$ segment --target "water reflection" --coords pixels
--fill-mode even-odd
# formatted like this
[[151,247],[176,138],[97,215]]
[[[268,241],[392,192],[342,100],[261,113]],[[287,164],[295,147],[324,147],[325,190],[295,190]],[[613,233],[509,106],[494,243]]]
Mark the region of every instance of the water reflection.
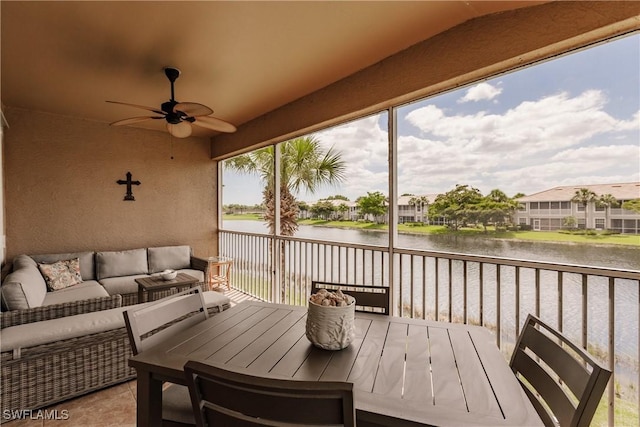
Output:
[[[637,248],[618,245],[609,245],[605,246],[581,244],[522,241],[465,236],[449,234],[431,235],[398,234],[397,247],[401,248],[459,253],[561,263],[624,269],[640,270],[640,252]],[[370,231],[301,225],[295,237],[309,239],[382,246],[388,246],[388,234],[384,231]],[[259,221],[230,221],[224,220],[224,229],[238,231],[256,233],[268,233],[266,225]]]

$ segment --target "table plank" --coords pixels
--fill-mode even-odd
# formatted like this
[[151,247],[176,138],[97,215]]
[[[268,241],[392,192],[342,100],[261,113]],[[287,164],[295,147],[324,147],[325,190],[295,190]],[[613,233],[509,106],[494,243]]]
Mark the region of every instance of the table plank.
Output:
[[[191,359],[203,360],[209,358],[218,351],[235,339],[257,324],[263,321],[270,315],[276,311],[276,308],[264,307],[255,313],[234,325],[231,326],[221,334],[214,330],[210,335],[202,334],[200,339],[207,344],[188,354]],[[208,340],[215,335],[215,339]]]
[[406,360],[405,389],[404,387],[403,399],[422,402],[426,404],[434,405],[434,396],[432,386],[430,356],[428,343],[427,326],[413,325],[409,325],[408,340],[407,338],[408,346]]
[[474,329],[470,331],[470,335],[473,341],[481,360],[483,367],[487,374],[488,378],[492,379],[491,386],[494,392],[500,407],[508,424],[515,425],[539,425],[541,421],[523,390],[518,381],[499,381],[494,379],[502,379],[506,378],[510,375],[516,378],[503,357],[490,357],[495,354],[497,349],[494,338],[485,330]]
[[468,331],[458,330],[450,330],[449,333],[461,381],[469,412],[480,414],[485,414],[497,417],[502,417],[503,415],[477,353]]
[[226,363],[244,349],[254,342],[257,338],[264,337],[273,341],[272,335],[276,333],[271,329],[276,325],[285,317],[292,313],[292,310],[278,309],[250,327],[246,331],[239,335],[234,339],[219,350],[208,357],[207,360],[216,363]]
[[261,306],[246,305],[237,310],[226,310],[210,318],[206,321],[198,324],[191,328],[189,334],[179,334],[173,337],[167,339],[161,348],[165,348],[168,353],[176,352],[180,354],[191,355],[200,348],[208,346],[207,344],[234,326],[244,321],[263,309]]
[[362,344],[365,337],[372,322],[370,319],[356,318],[355,323],[356,332],[353,340],[350,346],[343,350],[334,352],[329,365],[319,379],[322,381],[346,381],[352,370],[356,359],[359,355]]
[[307,358],[301,363],[293,375],[294,379],[310,381],[318,381],[319,379],[326,370],[335,352],[335,351],[319,349],[309,342],[306,337],[302,341],[307,340],[306,344],[311,348]]
[[347,380],[354,383],[354,389],[359,389],[368,392],[372,392],[378,367],[378,362],[382,353],[389,323],[385,316],[380,316],[380,319],[373,320],[361,345],[359,353]]
[[273,368],[271,372],[275,374],[283,375],[287,377],[293,377],[298,370],[309,356],[311,352],[316,351],[315,358],[319,360],[325,358],[321,353],[317,353],[321,350],[312,345],[306,337],[305,330],[302,330],[300,335],[297,341],[290,349],[278,362]]
[[271,372],[275,366],[288,351],[299,341],[305,332],[306,320],[306,314],[292,327],[283,334],[270,346],[261,354],[247,367],[248,373],[256,375],[266,372]]
[[390,324],[378,368],[373,389],[373,393],[384,395],[393,398],[401,398],[403,390],[404,382],[405,357],[407,346],[407,339],[408,325],[399,323]]
[[[254,362],[269,348],[286,333],[300,321],[305,322],[305,313],[297,310],[293,310],[286,314],[286,316],[269,330],[269,334],[264,334],[256,339],[227,362],[228,364],[245,368]],[[272,365],[265,372],[271,369]]]
[[429,327],[428,333],[431,357],[434,397],[434,402],[436,406],[445,407],[459,411],[467,411],[466,403],[464,397],[463,391],[460,384],[458,370],[455,363],[455,359],[449,336],[448,330],[443,327]]

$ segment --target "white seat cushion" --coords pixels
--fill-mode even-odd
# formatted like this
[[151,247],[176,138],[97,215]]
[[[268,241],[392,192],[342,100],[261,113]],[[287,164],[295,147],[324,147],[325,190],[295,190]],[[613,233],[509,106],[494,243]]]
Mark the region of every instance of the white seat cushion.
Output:
[[102,285],[95,281],[89,280],[61,290],[46,292],[42,306],[71,302],[102,297],[109,297],[108,293]]
[[117,308],[55,319],[13,326],[2,329],[0,333],[0,351],[6,351],[30,347],[83,336],[125,327],[123,312],[127,307]]
[[213,307],[217,307],[221,313],[224,305],[230,304],[230,298],[219,292],[215,291],[204,291],[203,294],[204,301],[207,308]]

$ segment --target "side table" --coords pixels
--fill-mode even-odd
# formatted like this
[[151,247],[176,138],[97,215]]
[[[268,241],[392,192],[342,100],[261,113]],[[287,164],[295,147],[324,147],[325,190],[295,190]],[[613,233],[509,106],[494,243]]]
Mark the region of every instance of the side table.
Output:
[[145,302],[144,298],[145,292],[147,296],[146,301],[152,301],[156,299],[157,295],[172,288],[176,288],[179,291],[193,286],[199,283],[198,279],[185,273],[178,273],[175,279],[169,280],[164,280],[160,275],[138,278],[134,280],[138,283],[138,303]]
[[214,287],[226,285],[227,289],[230,290],[230,273],[233,262],[232,258],[220,256],[215,256],[206,258],[208,264],[207,273],[208,271],[206,281],[210,291]]

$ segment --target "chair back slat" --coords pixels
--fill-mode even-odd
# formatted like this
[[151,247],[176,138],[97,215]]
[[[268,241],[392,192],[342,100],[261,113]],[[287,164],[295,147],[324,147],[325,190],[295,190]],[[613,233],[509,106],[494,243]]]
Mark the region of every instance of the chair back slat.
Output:
[[316,293],[319,289],[326,289],[330,291],[335,291],[339,289],[343,292],[355,298],[356,302],[356,311],[377,313],[390,315],[389,289],[385,287],[343,284],[317,281],[312,281],[312,293]]
[[539,330],[534,328],[527,328],[523,334],[521,344],[529,349],[538,356],[555,372],[561,375],[561,379],[571,390],[575,396],[579,398],[587,386],[590,377],[590,373],[586,368],[583,362],[576,359],[563,348],[546,335]]
[[194,361],[189,361],[184,368],[192,399],[197,425],[254,426],[355,426],[352,383],[343,382],[301,381],[273,378],[257,377],[224,369],[213,365]]
[[606,369],[586,351],[572,343],[569,339],[534,316],[528,315],[509,364],[543,420],[547,423],[555,417],[561,426],[576,427],[585,427],[589,426],[599,402],[610,378],[611,372]]
[[198,286],[150,303],[135,306],[123,312],[127,329],[134,354],[138,354],[148,348],[153,347],[167,338],[174,335],[196,323],[200,322],[208,317],[202,293]]
[[524,392],[532,403],[536,411],[540,417],[546,427],[558,427],[555,421],[554,415],[549,411],[546,408],[543,404],[533,392],[527,387],[523,387]]
[[562,426],[570,424],[572,417],[577,405],[571,399],[563,390],[559,383],[554,380],[541,365],[534,360],[525,352],[519,352],[513,363],[514,366],[518,366],[520,374],[523,376],[536,392],[544,398],[544,402],[550,407],[550,415],[554,414]]

